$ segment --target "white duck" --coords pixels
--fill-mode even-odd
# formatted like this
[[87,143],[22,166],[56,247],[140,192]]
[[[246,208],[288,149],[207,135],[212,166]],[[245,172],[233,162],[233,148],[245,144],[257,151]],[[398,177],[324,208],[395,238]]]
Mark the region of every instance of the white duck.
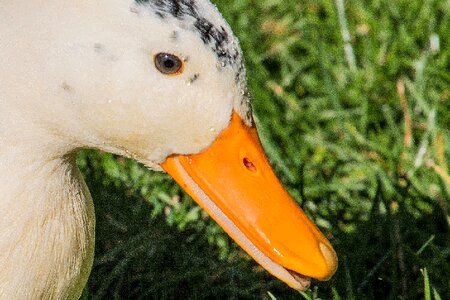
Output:
[[78,149],[93,148],[133,158],[154,170],[165,168],[230,235],[236,242],[267,270],[296,289],[306,289],[311,277],[326,281],[334,272],[337,265],[336,255],[330,244],[288,195],[274,175],[262,151],[252,119],[242,57],[238,42],[216,8],[206,0],[77,0],[20,0],[2,2],[0,11],[0,299],[78,299],[88,277],[93,258],[95,220],[92,200],[73,159]]

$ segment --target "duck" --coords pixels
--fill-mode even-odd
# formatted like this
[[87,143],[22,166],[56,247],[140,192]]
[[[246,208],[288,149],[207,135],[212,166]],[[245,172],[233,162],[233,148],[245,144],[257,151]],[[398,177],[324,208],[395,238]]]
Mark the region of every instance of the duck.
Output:
[[214,4],[206,0],[46,0],[3,1],[0,10],[0,191],[0,299],[79,299],[93,263],[95,235],[94,202],[75,161],[77,152],[82,149],[95,149],[133,159],[154,171],[166,171],[225,230],[236,243],[267,271],[298,291],[307,289],[312,279],[328,280],[337,269],[337,257],[332,245],[285,190],[272,169],[259,140],[252,112],[243,56],[238,40]]

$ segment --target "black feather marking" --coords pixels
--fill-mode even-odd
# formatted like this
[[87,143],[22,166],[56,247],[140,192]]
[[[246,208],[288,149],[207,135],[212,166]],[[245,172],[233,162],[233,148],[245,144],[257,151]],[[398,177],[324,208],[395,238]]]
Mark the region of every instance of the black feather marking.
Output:
[[200,18],[195,21],[194,26],[198,31],[201,35],[201,37],[205,44],[209,43],[212,39],[212,34],[214,33],[210,32],[213,30],[213,24],[207,20],[203,18]]
[[230,50],[227,46],[230,40],[229,35],[225,28],[223,26],[217,27],[210,21],[200,15],[197,8],[195,0],[135,0],[137,4],[148,5],[154,10],[154,12],[159,18],[164,19],[168,14],[180,20],[184,20],[188,17],[192,17],[194,19],[193,24],[193,28],[199,33],[202,40],[206,45],[209,45],[216,54],[223,67],[238,61],[239,52]]
[[159,12],[155,12],[155,13],[159,18],[164,19],[165,17],[165,15],[163,13]]

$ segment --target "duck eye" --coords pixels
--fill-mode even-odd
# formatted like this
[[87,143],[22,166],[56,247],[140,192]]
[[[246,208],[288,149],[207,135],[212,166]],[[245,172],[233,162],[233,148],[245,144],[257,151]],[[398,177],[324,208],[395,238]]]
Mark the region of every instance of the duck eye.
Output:
[[183,64],[180,58],[172,54],[166,53],[158,53],[155,57],[155,65],[158,70],[163,74],[170,75],[177,75],[182,73],[182,70]]

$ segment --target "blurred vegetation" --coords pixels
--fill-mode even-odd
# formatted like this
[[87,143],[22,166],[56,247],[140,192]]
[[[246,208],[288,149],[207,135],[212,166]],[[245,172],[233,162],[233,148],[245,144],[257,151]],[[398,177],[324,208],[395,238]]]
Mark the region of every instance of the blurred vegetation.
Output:
[[[291,0],[216,0],[215,2],[240,39],[246,58],[249,81],[254,98],[253,105],[262,141],[275,170],[289,191],[333,243],[340,259],[339,272],[328,282],[313,282],[311,289],[302,295],[307,299],[450,299],[450,177],[449,173],[450,145],[450,2],[445,0],[412,1],[408,0],[335,1]],[[110,155],[88,151],[80,154],[79,162],[94,198],[97,218],[96,260],[84,298],[89,299],[297,299],[303,297],[266,273],[245,255],[210,218],[194,204],[167,175],[148,171],[134,162]]]

